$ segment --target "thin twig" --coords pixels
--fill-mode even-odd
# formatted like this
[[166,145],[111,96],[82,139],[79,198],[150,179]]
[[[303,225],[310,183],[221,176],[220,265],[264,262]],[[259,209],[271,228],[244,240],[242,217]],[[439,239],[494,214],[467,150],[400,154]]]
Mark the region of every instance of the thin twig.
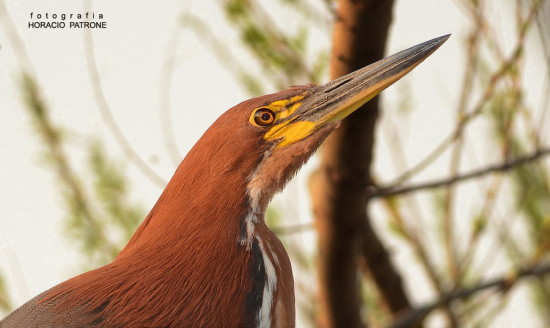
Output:
[[167,47],[165,59],[162,65],[160,81],[161,81],[159,100],[159,117],[162,130],[162,136],[165,148],[173,164],[178,165],[181,160],[182,156],[178,148],[172,122],[171,109],[171,98],[173,77],[176,65],[177,51],[182,33],[182,30],[179,23],[173,28]]
[[[540,43],[543,50],[543,56],[546,60],[546,76],[544,81],[545,87],[542,89],[540,118],[539,121],[537,131],[545,131],[548,121],[547,117],[550,106],[550,33],[550,10],[545,13],[549,14],[544,17],[545,9],[539,11],[536,17],[536,21]],[[546,5],[550,8],[550,1]]]
[[[383,203],[388,215],[391,224],[401,237],[411,248],[415,254],[419,264],[432,288],[440,295],[443,291],[443,277],[439,274],[439,270],[428,253],[427,241],[424,237],[425,230],[419,227],[419,223],[424,215],[420,209],[420,205],[417,199],[413,198],[409,198],[402,202],[393,201],[391,198],[386,198]],[[397,125],[394,124],[387,129],[393,134],[387,139],[392,140],[390,149],[395,150],[390,154],[393,155],[390,162],[397,168],[408,166],[404,154],[404,146]],[[398,106],[402,110],[408,110],[409,105],[406,101],[409,92],[401,95],[403,98]]]
[[[484,16],[483,2],[472,2],[469,11],[473,21],[473,28],[469,34],[466,46],[466,54],[467,56],[460,94],[456,107],[456,115],[459,124],[461,118],[465,116],[468,105],[472,97],[475,79],[479,69],[479,64],[478,55],[484,30],[484,23],[486,20]],[[441,228],[443,248],[446,260],[448,273],[452,284],[457,285],[461,275],[456,245],[456,240],[455,217],[454,219],[456,201],[454,188],[450,187],[445,189],[443,206],[444,212],[441,218],[442,230]],[[457,137],[451,150],[448,176],[456,176],[460,170],[460,166],[464,155],[467,142],[465,135],[462,133]],[[458,325],[456,317],[454,313],[448,309],[445,309],[445,313],[449,320],[450,326],[457,327]]]
[[467,173],[448,178],[402,187],[393,187],[381,188],[376,190],[370,194],[370,198],[377,198],[393,196],[430,189],[448,186],[471,179],[481,177],[493,173],[506,171],[516,167],[536,160],[546,155],[550,154],[550,148],[545,148],[536,151],[528,155],[509,160],[499,164],[493,165]]
[[[305,61],[302,55],[297,52],[289,43],[288,37],[279,29],[273,20],[273,15],[272,15],[262,7],[261,3],[257,2],[250,2],[250,9],[254,15],[254,17],[258,17],[258,23],[262,23],[264,28],[264,32],[269,34],[272,41],[276,47],[281,53],[285,54],[286,58],[296,64],[298,69],[297,71],[303,74],[307,81],[314,81],[314,76],[310,68]],[[295,84],[297,81],[291,79],[288,84]]]
[[16,26],[3,0],[0,0],[0,23],[1,27],[5,30],[5,34],[8,39],[17,61],[26,75],[32,77],[36,79],[36,71],[29,56],[27,52],[23,41],[17,30]]
[[[183,27],[192,29],[196,34],[200,36],[201,42],[208,45],[213,51],[211,52],[222,66],[229,70],[234,76],[242,78],[245,76],[253,77],[247,71],[246,67],[238,55],[234,54],[232,48],[226,46],[226,45],[203,19],[191,13],[184,13],[186,14],[181,16],[180,23]],[[260,94],[264,93],[262,88],[261,88],[251,93],[250,90],[246,90],[252,95],[256,96]]]
[[[398,188],[391,187],[378,189],[368,196],[372,199],[379,198],[383,198],[415,192],[448,186],[451,185],[498,172],[503,172],[539,159],[540,158],[550,154],[550,147],[535,151],[531,154],[498,164],[475,170],[471,172],[449,178],[445,178],[429,182]],[[312,223],[306,223],[302,224],[289,226],[283,226],[272,229],[278,234],[289,234],[298,233],[310,230],[313,226]]]
[[481,114],[487,103],[494,95],[498,83],[506,76],[510,69],[516,64],[522,53],[522,43],[518,43],[508,59],[503,61],[498,69],[493,73],[483,91],[480,99],[469,113],[465,114],[460,121],[455,127],[454,131],[447,137],[433,150],[422,160],[413,167],[402,174],[396,179],[395,185],[400,184],[408,180],[413,176],[419,173],[425,169],[443,153],[450,146],[459,139],[467,125],[475,118]]
[[[99,109],[101,116],[117,142],[123,151],[126,157],[150,180],[157,185],[162,188],[166,185],[167,181],[155,172],[137,152],[128,140],[120,128],[115,119],[110,106],[103,91],[102,84],[96,61],[92,33],[90,29],[85,29],[84,34],[84,42],[85,54],[89,76],[93,91],[94,98]],[[86,1],[88,9],[91,7],[90,1]]]
[[419,231],[410,227],[405,221],[405,216],[401,207],[396,204],[398,203],[390,199],[386,199],[383,203],[387,209],[388,213],[393,221],[395,227],[399,229],[399,232],[402,237],[410,246],[413,250],[418,261],[425,273],[427,280],[433,289],[440,295],[442,295],[444,291],[444,282],[438,271],[437,265],[433,259],[429,254],[429,248],[424,237],[424,233],[419,233]]
[[501,277],[481,283],[469,288],[465,288],[452,292],[446,294],[437,300],[433,302],[417,308],[405,314],[390,326],[392,328],[397,328],[412,327],[434,310],[443,305],[447,305],[455,301],[468,298],[482,291],[495,288],[504,291],[508,290],[523,278],[543,276],[550,274],[550,263],[540,263],[523,269],[521,269],[510,275],[505,275]]

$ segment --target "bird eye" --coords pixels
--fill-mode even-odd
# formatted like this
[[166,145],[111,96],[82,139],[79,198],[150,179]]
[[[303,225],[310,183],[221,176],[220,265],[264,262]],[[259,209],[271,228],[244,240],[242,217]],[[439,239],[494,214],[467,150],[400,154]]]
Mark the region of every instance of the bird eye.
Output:
[[268,125],[272,123],[275,119],[275,113],[269,109],[267,108],[259,108],[254,114],[254,121],[258,126],[262,126],[263,127]]

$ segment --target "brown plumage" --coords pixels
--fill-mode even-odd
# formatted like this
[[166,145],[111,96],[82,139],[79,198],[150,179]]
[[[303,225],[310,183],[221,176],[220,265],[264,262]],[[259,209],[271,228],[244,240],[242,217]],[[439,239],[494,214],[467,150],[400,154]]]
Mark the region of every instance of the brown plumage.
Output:
[[282,188],[344,117],[409,71],[436,49],[448,37],[441,37],[427,42],[337,80],[321,86],[308,85],[295,87],[273,94],[250,99],[228,110],[208,129],[183,160],[154,207],[125,247],[112,263],[70,279],[37,296],[0,321],[0,328],[28,327],[295,327],[293,276],[289,259],[280,241],[263,221],[266,208],[273,195]]

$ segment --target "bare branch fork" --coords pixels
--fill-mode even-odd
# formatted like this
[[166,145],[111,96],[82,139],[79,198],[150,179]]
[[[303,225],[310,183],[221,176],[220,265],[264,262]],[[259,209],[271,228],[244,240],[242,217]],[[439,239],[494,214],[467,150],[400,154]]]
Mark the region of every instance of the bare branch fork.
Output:
[[468,298],[479,292],[489,289],[494,289],[506,291],[515,285],[519,281],[528,277],[540,277],[550,274],[550,263],[538,263],[531,266],[519,270],[511,274],[500,277],[495,279],[480,283],[472,287],[458,290],[444,295],[435,301],[431,303],[419,307],[404,314],[393,323],[389,328],[399,328],[412,327],[426,317],[429,313],[443,305],[447,305],[455,301]]
[[448,178],[443,178],[438,180],[401,187],[384,187],[376,189],[370,193],[369,198],[379,198],[399,195],[424,190],[431,189],[453,185],[457,183],[484,176],[490,174],[498,172],[503,172],[528,163],[537,160],[542,157],[550,154],[550,147],[548,148],[539,149],[528,155],[505,161],[504,163],[500,163],[459,175]]

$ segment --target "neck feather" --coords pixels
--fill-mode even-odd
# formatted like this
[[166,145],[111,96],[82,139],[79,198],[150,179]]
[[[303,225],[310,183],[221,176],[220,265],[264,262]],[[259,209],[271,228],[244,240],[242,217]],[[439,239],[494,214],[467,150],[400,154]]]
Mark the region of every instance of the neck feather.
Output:
[[[253,208],[254,217],[252,221],[262,220],[264,210],[251,201],[247,192],[247,185],[250,174],[254,169],[256,162],[252,156],[236,156],[227,145],[219,145],[204,152],[204,144],[208,144],[208,139],[206,134],[189,153],[178,168],[155,206],[136,232],[120,256],[132,251],[137,246],[146,247],[146,244],[159,244],[158,240],[165,240],[170,243],[176,240],[211,237],[216,239],[226,237],[237,243],[243,231],[243,224]],[[207,231],[221,231],[226,231],[220,236],[210,235]]]

